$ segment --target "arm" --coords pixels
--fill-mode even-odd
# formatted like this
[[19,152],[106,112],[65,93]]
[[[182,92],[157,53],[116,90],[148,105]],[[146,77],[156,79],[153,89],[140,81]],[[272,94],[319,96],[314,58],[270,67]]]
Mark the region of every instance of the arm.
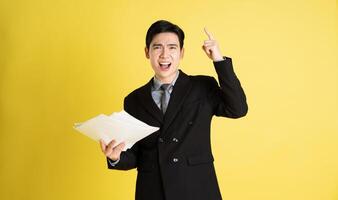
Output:
[[210,96],[208,97],[212,102],[214,110],[214,114],[217,116],[222,116],[232,118],[237,118],[245,116],[248,110],[248,107],[246,102],[246,98],[245,94],[237,77],[233,69],[232,62],[231,58],[226,57],[226,60],[214,62],[215,69],[218,76],[220,87],[218,85],[215,79],[212,79],[212,83]]
[[[124,147],[124,143],[120,143],[120,144],[114,147],[113,148],[115,141],[113,140],[107,145],[103,144],[102,140],[101,143],[101,147],[103,152],[107,158],[107,164],[109,169],[126,170],[132,169],[136,167],[137,165],[138,142],[133,145],[131,149],[127,149],[127,151],[122,151],[123,147]],[[124,110],[129,113],[130,112],[128,104],[128,98],[126,97],[124,101]]]
[[203,49],[209,58],[213,60],[213,64],[214,64],[220,85],[219,87],[216,80],[212,78],[211,85],[210,94],[208,98],[211,100],[214,110],[214,114],[218,116],[223,116],[231,118],[238,118],[246,115],[248,108],[246,101],[246,97],[244,92],[238,79],[234,71],[231,58],[223,57],[217,42],[211,33],[209,33],[205,28],[204,30],[209,39],[204,41]]
[[132,148],[127,150],[128,151],[122,151],[120,155],[120,158],[116,160],[113,160],[107,156],[107,164],[109,169],[125,170],[129,170],[134,168],[138,165],[136,165],[137,157],[137,151],[138,147],[137,142]]

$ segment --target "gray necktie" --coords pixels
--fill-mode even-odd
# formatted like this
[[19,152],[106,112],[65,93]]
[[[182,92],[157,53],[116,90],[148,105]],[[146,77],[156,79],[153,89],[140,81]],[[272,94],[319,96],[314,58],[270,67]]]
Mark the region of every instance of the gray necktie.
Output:
[[161,98],[161,109],[163,113],[163,115],[166,111],[168,104],[170,96],[169,90],[171,85],[172,84],[163,84],[161,85],[161,89],[163,92]]

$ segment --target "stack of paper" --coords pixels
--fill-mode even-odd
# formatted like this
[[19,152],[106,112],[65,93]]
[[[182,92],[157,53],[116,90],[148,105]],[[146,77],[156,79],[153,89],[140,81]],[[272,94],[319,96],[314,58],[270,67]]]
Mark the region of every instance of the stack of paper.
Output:
[[121,142],[125,142],[125,146],[124,151],[129,148],[130,148],[138,141],[158,130],[159,130],[159,127],[150,126],[143,122],[135,118],[124,111],[120,111],[122,112],[114,113],[109,116],[102,114],[99,115],[82,123],[75,123],[74,128],[85,135],[97,141],[101,139],[107,144],[113,139],[116,140],[115,146]]

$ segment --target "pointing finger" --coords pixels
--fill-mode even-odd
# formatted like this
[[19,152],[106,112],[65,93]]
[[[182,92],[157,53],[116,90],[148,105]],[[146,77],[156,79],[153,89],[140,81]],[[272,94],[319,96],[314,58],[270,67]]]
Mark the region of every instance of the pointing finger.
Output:
[[215,45],[215,40],[206,40],[205,42],[204,40],[204,45]]
[[209,39],[210,40],[214,40],[214,38],[212,34],[208,31],[206,27],[204,27],[204,31],[207,35]]

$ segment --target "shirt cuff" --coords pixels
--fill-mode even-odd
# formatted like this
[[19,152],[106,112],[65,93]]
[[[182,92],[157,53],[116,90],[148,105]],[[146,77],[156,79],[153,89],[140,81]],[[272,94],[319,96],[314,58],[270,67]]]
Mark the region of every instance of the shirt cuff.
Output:
[[119,159],[115,161],[114,161],[107,157],[109,164],[113,166],[117,165],[120,160],[121,159]]

